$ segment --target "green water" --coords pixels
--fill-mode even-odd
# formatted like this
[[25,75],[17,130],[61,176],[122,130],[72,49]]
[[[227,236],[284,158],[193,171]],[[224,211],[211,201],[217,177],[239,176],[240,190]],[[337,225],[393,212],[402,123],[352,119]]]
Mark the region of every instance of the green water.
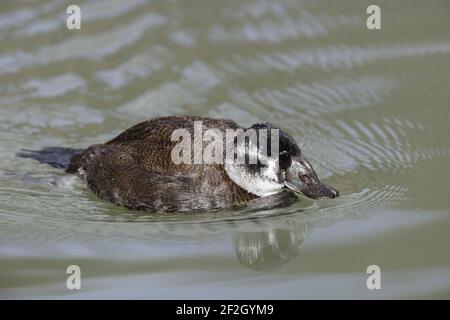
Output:
[[[68,30],[65,25],[66,9],[72,1],[1,1],[0,12],[0,298],[450,298],[450,140],[450,3],[446,0],[418,1],[375,1],[381,8],[381,30],[368,30],[366,24],[368,1],[127,1],[100,1],[80,1],[82,30]],[[82,147],[103,142],[136,123],[158,115],[191,114],[230,118],[245,126],[268,120],[293,134],[324,181],[340,190],[340,198],[318,202],[301,197],[289,207],[223,214],[185,215],[153,215],[130,211],[99,200],[82,183],[59,170],[15,155],[23,148],[38,149],[48,146]],[[66,267],[75,264],[81,268],[81,290],[66,289]],[[381,270],[381,290],[366,288],[368,265],[378,265]]]

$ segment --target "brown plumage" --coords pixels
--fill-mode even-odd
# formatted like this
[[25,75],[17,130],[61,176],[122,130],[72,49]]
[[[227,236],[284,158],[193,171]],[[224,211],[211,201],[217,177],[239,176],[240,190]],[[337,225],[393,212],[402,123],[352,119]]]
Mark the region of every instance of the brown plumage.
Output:
[[189,129],[193,138],[193,131],[194,121],[202,121],[203,129],[216,128],[223,132],[227,129],[240,128],[234,121],[191,116],[171,116],[149,120],[135,125],[104,144],[92,145],[79,154],[73,156],[67,169],[68,173],[78,173],[86,179],[89,187],[101,198],[124,206],[128,208],[155,211],[190,211],[213,210],[248,201],[257,197],[238,186],[228,176],[222,165],[173,164],[171,157],[171,151],[178,141],[170,141],[173,130],[181,128]]

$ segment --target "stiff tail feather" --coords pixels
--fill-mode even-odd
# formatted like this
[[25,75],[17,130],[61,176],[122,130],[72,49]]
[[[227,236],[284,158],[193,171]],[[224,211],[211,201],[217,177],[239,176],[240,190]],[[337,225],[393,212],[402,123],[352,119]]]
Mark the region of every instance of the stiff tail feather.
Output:
[[46,147],[40,150],[36,150],[22,149],[21,152],[17,153],[17,156],[24,158],[30,158],[49,165],[53,167],[58,168],[67,169],[73,156],[81,153],[84,149],[78,149],[58,147]]

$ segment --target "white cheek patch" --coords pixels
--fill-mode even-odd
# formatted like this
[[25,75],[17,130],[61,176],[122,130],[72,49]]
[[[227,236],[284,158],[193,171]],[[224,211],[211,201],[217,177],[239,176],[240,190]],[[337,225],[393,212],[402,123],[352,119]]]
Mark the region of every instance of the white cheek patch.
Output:
[[254,174],[246,170],[245,166],[229,165],[225,165],[225,170],[232,181],[247,191],[258,196],[263,197],[275,194],[281,192],[285,184],[278,182],[278,178],[277,173],[278,169],[278,165],[276,161],[271,161],[267,163],[267,167],[261,169],[259,173]]
[[261,175],[269,179],[276,181],[278,181],[278,177],[277,173],[279,168],[278,166],[278,162],[275,160],[271,159],[266,162],[267,163],[267,167],[261,169],[260,171]]

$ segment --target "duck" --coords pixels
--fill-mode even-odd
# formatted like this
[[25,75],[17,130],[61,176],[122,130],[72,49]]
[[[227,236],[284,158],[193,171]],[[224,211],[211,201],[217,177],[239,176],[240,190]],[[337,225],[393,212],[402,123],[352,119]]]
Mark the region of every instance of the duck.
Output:
[[[290,191],[313,199],[334,198],[339,195],[337,190],[321,182],[311,164],[306,158],[294,138],[282,130],[268,122],[257,123],[247,128],[238,125],[235,121],[198,116],[166,116],[152,119],[136,124],[105,143],[91,145],[85,149],[72,151],[65,167],[67,173],[74,174],[85,180],[89,189],[102,199],[130,209],[157,212],[202,212],[215,211],[246,203],[255,199],[269,197],[281,192]],[[212,163],[195,163],[196,151],[181,152],[187,162],[174,161],[174,150],[181,140],[174,139],[174,132],[184,129],[184,135],[195,141],[196,126],[201,126],[202,133],[211,130],[226,137],[227,131],[238,132],[232,143],[233,150],[242,150],[246,161],[217,161]],[[261,139],[251,146],[248,138],[239,140],[239,135],[250,129],[257,130],[266,130],[268,145],[265,149],[270,151],[270,157],[262,157],[263,144]],[[208,144],[203,142],[199,151],[206,151]],[[258,156],[256,161],[248,162],[252,155]],[[231,159],[236,160],[236,155]],[[277,138],[273,132],[277,132]]]

